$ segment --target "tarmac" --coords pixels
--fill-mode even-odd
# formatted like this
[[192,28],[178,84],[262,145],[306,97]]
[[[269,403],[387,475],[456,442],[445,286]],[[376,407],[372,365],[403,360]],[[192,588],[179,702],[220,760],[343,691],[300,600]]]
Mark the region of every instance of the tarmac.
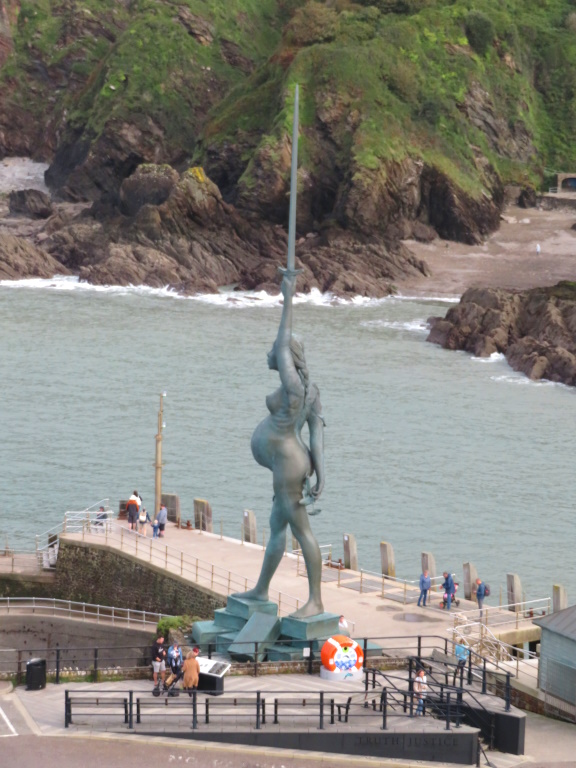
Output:
[[[135,766],[193,765],[199,768],[309,768],[327,762],[334,766],[388,768],[447,768],[447,764],[435,762],[392,760],[339,754],[250,747],[193,741],[158,735],[151,737],[144,730],[129,735],[126,725],[105,715],[99,723],[80,717],[66,730],[64,726],[64,690],[86,689],[86,684],[49,685],[43,690],[29,691],[22,687],[13,689],[10,683],[0,683],[0,767],[13,765],[19,768],[58,768],[81,765],[85,768],[106,766],[128,768]],[[490,751],[486,754],[491,768],[576,768],[576,726],[527,713],[526,755],[517,756]],[[263,678],[231,677],[225,679],[226,693],[260,689],[267,690],[313,690],[319,686],[319,678],[305,675],[282,675]],[[98,690],[116,691],[129,688],[142,693],[150,692],[151,681],[126,681],[98,685]],[[437,721],[424,722],[428,717],[417,721],[423,729],[440,727]],[[489,765],[483,757],[480,765]],[[452,768],[462,768],[457,764],[451,763]]]

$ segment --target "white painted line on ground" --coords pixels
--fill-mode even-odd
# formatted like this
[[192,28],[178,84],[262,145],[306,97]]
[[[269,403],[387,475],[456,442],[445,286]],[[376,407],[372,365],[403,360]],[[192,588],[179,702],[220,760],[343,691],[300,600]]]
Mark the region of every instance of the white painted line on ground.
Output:
[[0,715],[3,719],[11,733],[5,734],[0,734],[0,738],[3,737],[17,736],[18,735],[15,729],[10,721],[2,709],[0,707]]

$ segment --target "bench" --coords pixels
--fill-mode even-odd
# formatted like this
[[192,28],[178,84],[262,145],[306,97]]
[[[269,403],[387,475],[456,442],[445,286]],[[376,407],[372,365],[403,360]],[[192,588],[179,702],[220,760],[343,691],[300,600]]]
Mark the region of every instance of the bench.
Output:
[[66,692],[65,695],[65,727],[68,727],[72,722],[72,711],[74,707],[76,714],[91,715],[96,714],[92,712],[78,711],[78,708],[84,709],[97,707],[114,708],[122,708],[124,716],[124,723],[129,723],[129,710],[127,698],[102,697],[96,696],[92,697],[82,696],[74,696]]
[[[251,707],[253,712],[256,716],[261,715],[261,721],[263,725],[266,721],[265,718],[266,714],[265,699],[260,698],[260,708],[261,712],[257,711],[258,698],[254,697],[250,698],[234,697],[220,697],[217,699],[212,699],[206,698],[205,703],[205,721],[208,725],[210,721],[210,711],[215,708],[228,707]],[[246,714],[250,714],[248,711]]]

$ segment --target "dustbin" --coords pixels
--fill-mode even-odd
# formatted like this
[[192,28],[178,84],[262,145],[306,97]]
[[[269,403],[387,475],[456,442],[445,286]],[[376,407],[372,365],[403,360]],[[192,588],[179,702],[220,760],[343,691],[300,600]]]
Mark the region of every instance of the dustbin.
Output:
[[46,688],[46,659],[34,658],[26,662],[26,686],[27,690],[38,690]]

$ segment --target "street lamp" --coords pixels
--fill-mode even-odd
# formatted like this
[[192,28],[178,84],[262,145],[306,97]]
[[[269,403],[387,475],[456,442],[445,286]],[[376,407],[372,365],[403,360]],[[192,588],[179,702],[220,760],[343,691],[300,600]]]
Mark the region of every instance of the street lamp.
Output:
[[155,470],[155,489],[154,512],[154,518],[155,518],[161,506],[162,486],[162,431],[165,426],[163,419],[163,401],[167,394],[165,391],[160,394],[160,403],[158,415],[158,431],[156,435]]

